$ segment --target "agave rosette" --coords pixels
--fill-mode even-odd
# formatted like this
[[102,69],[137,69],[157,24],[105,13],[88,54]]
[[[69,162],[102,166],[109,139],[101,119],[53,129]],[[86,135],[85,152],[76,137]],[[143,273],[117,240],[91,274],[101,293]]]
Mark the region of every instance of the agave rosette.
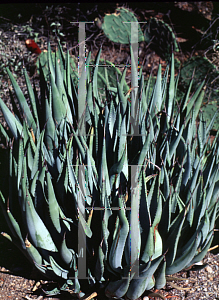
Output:
[[[106,67],[104,76],[98,73],[100,51],[93,66],[89,66],[90,55],[86,62],[86,106],[82,108],[71,70],[69,53],[64,55],[59,43],[58,54],[59,58],[52,59],[50,47],[48,47],[47,58],[49,73],[43,71],[43,62],[39,61],[40,79],[40,96],[33,90],[28,77],[24,70],[29,97],[27,101],[8,69],[7,70],[18,100],[19,109],[12,114],[0,98],[0,106],[8,126],[7,130],[0,125],[1,132],[8,144],[8,187],[2,187],[0,201],[2,210],[10,228],[10,235],[2,233],[16,245],[45,276],[60,283],[58,288],[46,293],[54,294],[70,289],[77,293],[81,290],[86,293],[90,286],[104,284],[107,297],[136,299],[152,287],[161,288],[166,284],[166,275],[173,274],[199,261],[205,256],[213,238],[215,222],[218,215],[219,179],[218,169],[219,163],[218,133],[211,144],[209,136],[216,114],[207,127],[200,109],[205,91],[204,81],[191,97],[190,94],[193,78],[181,103],[176,103],[178,77],[174,78],[174,56],[163,77],[159,66],[157,80],[151,92],[150,81],[146,83],[141,70],[138,78],[137,71],[132,69],[132,76],[138,79],[136,119],[134,121],[130,103],[133,90],[124,93],[126,68],[116,86],[110,84]],[[86,134],[82,136],[79,125],[84,121]],[[81,276],[80,267],[84,262],[86,277]],[[84,110],[84,120],[78,120],[78,112]],[[131,125],[138,129],[138,134],[131,134]]]

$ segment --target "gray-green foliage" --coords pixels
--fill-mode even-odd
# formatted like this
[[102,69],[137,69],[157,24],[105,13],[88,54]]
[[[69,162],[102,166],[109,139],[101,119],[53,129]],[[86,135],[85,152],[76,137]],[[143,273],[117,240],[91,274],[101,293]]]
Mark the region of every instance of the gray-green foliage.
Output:
[[[107,60],[101,59],[99,60],[97,81],[98,86],[102,87],[102,92],[101,89],[99,90],[100,94],[104,94],[104,87],[105,85],[115,87],[117,82],[117,80],[121,80],[122,74],[120,70],[112,63]],[[46,51],[45,51],[40,54],[40,55],[37,60],[36,64],[38,72],[39,72],[40,66],[40,61],[41,63],[42,68],[45,78],[48,78],[49,74],[48,55]],[[69,56],[70,69],[70,73],[75,85],[79,84],[78,83],[78,72],[76,62],[76,58],[73,56]],[[60,63],[61,71],[63,72],[66,57],[64,53],[61,53],[61,51],[56,51],[58,52],[52,52],[51,54],[52,58],[52,62],[55,63],[56,56]],[[123,88],[126,93],[128,92],[129,88],[126,82],[124,82],[124,86]],[[95,63],[95,61],[91,59],[90,64],[92,67]]]
[[[86,135],[80,135],[77,112],[80,107],[79,96],[71,73],[69,53],[64,55],[59,44],[60,60],[59,64],[57,56],[53,62],[50,47],[47,53],[48,72],[43,71],[43,60],[39,62],[41,94],[38,99],[26,75],[30,107],[8,69],[8,73],[19,102],[20,113],[12,114],[1,99],[0,106],[9,128],[0,127],[1,132],[8,144],[8,184],[10,188],[2,187],[0,195],[0,204],[11,231],[9,235],[3,234],[15,243],[18,247],[42,273],[50,279],[59,282],[59,287],[47,293],[54,294],[70,289],[77,293],[82,289],[85,293],[91,285],[105,284],[105,292],[108,297],[136,299],[152,287],[161,288],[166,284],[166,275],[173,274],[199,261],[205,256],[213,238],[215,221],[218,216],[219,178],[218,169],[219,165],[218,134],[211,145],[208,137],[214,121],[207,126],[200,109],[204,95],[204,81],[192,96],[187,92],[182,99],[178,111],[174,110],[176,100],[177,82],[174,72],[174,57],[162,78],[160,65],[152,93],[150,79],[147,86],[141,71],[139,75],[137,94],[137,112],[133,122],[130,104],[133,91],[125,93],[123,89],[125,85],[125,69],[120,80],[115,85],[107,79],[108,72],[106,67],[105,80],[98,84],[99,52],[93,67],[89,66],[90,54],[87,60],[86,85],[87,92],[85,112]],[[82,253],[77,244],[82,235],[77,235],[80,226],[85,243],[87,280],[79,278],[78,264]],[[137,127],[138,135],[130,135],[130,123]],[[195,122],[199,113],[200,123]]]

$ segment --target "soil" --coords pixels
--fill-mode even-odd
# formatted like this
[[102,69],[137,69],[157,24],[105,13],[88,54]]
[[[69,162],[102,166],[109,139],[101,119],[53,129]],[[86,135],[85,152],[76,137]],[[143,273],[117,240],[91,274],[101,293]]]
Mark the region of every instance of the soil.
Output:
[[[101,18],[106,13],[113,13],[117,4],[107,4],[107,9],[104,4],[86,4],[86,10],[83,3],[75,5],[71,4],[58,5],[38,4],[17,5],[13,4],[1,5],[0,20],[0,37],[4,42],[5,50],[0,47],[0,60],[6,65],[10,63],[10,67],[17,77],[19,85],[25,94],[26,90],[21,74],[22,65],[15,70],[15,65],[22,61],[27,69],[30,77],[37,82],[38,78],[35,65],[37,54],[32,54],[25,48],[25,39],[37,37],[41,50],[47,49],[47,37],[50,37],[52,49],[55,50],[57,34],[62,41],[64,49],[69,48],[72,54],[77,56],[77,43],[78,27],[73,22],[80,20],[92,21],[97,17]],[[175,54],[181,63],[193,55],[203,55],[208,48],[212,46],[212,40],[215,39],[212,22],[219,12],[219,5],[215,2],[181,2],[129,3],[128,7],[134,11],[141,22],[146,21],[151,17],[155,17],[168,23],[173,29],[179,44],[180,52]],[[42,277],[22,255],[17,248],[2,236],[0,236],[0,299],[11,299],[15,300],[28,299],[78,299],[77,295],[66,294],[62,296],[45,298],[42,289],[47,283]],[[144,294],[140,299],[159,299],[156,293],[167,299],[183,299],[192,300],[205,299],[212,300],[219,299],[219,255],[216,249],[208,253],[202,262],[203,269],[196,271],[192,269],[177,273],[175,277],[187,279],[168,281],[167,285],[160,291],[152,290],[151,294]],[[86,46],[92,51],[93,59],[102,44],[102,58],[108,59],[115,64],[125,64],[130,55],[128,46],[115,44],[107,39],[101,30],[91,23],[86,30]],[[139,63],[143,65],[143,71],[146,78],[150,73],[153,65],[153,74],[156,74],[159,62],[164,67],[168,64],[161,52],[153,47],[153,42],[150,46],[142,43],[140,47]],[[7,77],[4,73],[0,64],[0,75],[1,79],[0,90],[0,95],[6,104],[11,106]],[[0,211],[0,231],[8,232],[7,226]],[[217,231],[212,247],[219,244],[219,236]],[[15,57],[14,61],[6,60],[5,52],[10,57]],[[104,300],[104,296],[100,294],[97,299]],[[51,26],[54,22],[61,24],[56,26]],[[209,33],[206,39],[205,30]],[[86,295],[87,300],[93,298]],[[118,6],[128,6],[122,3]],[[126,78],[130,79],[130,72]],[[194,268],[201,268],[201,266],[194,266]],[[54,33],[56,27],[56,35]]]

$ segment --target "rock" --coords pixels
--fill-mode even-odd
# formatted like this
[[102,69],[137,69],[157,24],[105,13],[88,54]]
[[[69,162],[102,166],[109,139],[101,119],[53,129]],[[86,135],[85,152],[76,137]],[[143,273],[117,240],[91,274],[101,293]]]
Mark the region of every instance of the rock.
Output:
[[209,266],[208,265],[205,269],[207,272],[212,273],[213,273],[213,269]]

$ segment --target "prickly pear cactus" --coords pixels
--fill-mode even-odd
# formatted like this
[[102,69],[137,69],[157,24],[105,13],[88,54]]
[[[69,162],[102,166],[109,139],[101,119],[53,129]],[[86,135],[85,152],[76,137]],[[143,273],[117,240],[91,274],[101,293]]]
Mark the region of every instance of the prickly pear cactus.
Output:
[[[215,65],[210,62],[209,60],[204,57],[196,56],[188,60],[184,65],[180,73],[182,85],[185,87],[189,85],[192,76],[195,69],[195,72],[193,80],[192,91],[196,89],[207,76],[208,85],[203,102],[202,107],[203,114],[208,126],[217,109],[219,109],[219,73]],[[219,114],[218,114],[214,123],[213,129],[219,130]]]
[[[106,14],[104,18],[104,22],[102,24],[100,20],[101,19],[96,18],[95,21],[97,26],[103,30],[105,35],[112,41],[116,43],[127,44],[129,44],[131,40],[131,22],[138,22],[138,21],[133,12],[125,8],[121,7],[116,10],[115,13],[111,14]],[[144,37],[139,24],[138,25],[138,41],[140,42],[144,40]],[[132,37],[134,39],[133,34]]]
[[167,59],[169,58],[172,50],[178,52],[179,50],[175,35],[172,29],[168,24],[163,21],[156,18],[151,18],[146,25],[144,29],[144,39],[147,43],[151,42],[153,47],[155,50],[162,58]]

